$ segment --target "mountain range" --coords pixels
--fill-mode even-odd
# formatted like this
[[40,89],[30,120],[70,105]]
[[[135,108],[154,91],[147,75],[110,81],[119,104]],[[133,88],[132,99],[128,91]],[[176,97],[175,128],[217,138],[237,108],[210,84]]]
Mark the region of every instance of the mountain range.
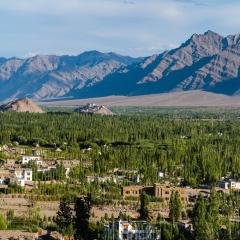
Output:
[[228,95],[240,95],[240,34],[232,35],[224,37],[212,31],[208,31],[203,34],[194,34],[178,48],[148,57],[140,58],[134,58],[113,53],[103,53],[96,51],[85,52],[77,56],[38,55],[27,59],[12,58],[8,59],[4,58],[0,58],[0,100],[20,98],[27,97],[39,100],[46,99],[75,99],[116,95],[132,96],[172,92],[195,90],[200,90]]

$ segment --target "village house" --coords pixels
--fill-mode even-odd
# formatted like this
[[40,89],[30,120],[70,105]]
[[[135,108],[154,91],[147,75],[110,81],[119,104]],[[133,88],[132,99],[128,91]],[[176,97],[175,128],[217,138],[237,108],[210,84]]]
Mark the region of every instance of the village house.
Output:
[[41,165],[43,164],[42,159],[38,156],[22,156],[21,161],[22,164],[27,164],[31,161],[35,162],[37,165]]
[[[43,172],[44,173],[49,172],[56,169],[56,166],[49,166],[47,167],[38,168],[37,171],[38,172]],[[66,177],[68,177],[70,172],[70,168],[64,168],[64,170]]]
[[188,201],[188,193],[187,189],[183,188],[174,187],[170,187],[159,184],[155,184],[152,186],[137,186],[139,185],[131,186],[124,186],[122,189],[122,193],[124,198],[131,197],[139,197],[142,192],[146,192],[148,195],[159,198],[162,198],[164,201],[169,202],[171,194],[174,191],[178,191],[180,195],[181,200],[183,203],[187,203]]
[[[26,151],[26,149],[25,148],[17,147],[11,147],[13,148],[9,148],[9,152],[16,154],[19,154],[24,155]],[[15,146],[17,146],[16,143]]]
[[37,171],[37,172],[41,172],[45,173],[51,171],[51,170],[55,170],[56,168],[56,166],[49,166],[47,167],[38,168]]
[[122,192],[123,198],[132,197],[139,197],[144,188],[144,186],[135,185],[132,185],[128,186],[123,186],[122,188]]
[[240,182],[235,181],[231,179],[228,179],[218,182],[217,186],[220,188],[226,189],[237,190],[237,191],[240,190]]
[[222,181],[218,182],[217,186],[220,188],[227,189],[229,188],[229,182],[227,181]]
[[136,184],[140,183],[141,177],[142,177],[138,172],[138,170],[125,170],[117,168],[114,169],[110,171],[109,170],[109,174],[114,175],[114,176],[117,180],[118,181],[128,180],[129,181]]
[[121,240],[134,240],[143,239],[156,240],[161,239],[160,236],[160,229],[154,228],[148,222],[144,221],[133,221],[129,222],[127,221],[123,221],[120,219],[116,219],[114,223],[110,223],[104,226],[104,239]]
[[233,180],[229,180],[229,188],[233,190],[240,190],[240,182],[238,182]]
[[9,149],[8,145],[4,144],[6,145],[4,145],[1,147],[1,151],[8,151]]
[[[168,202],[169,202],[170,198],[172,192],[175,191],[179,192],[182,203],[185,204],[192,200],[194,201],[197,197],[200,194],[207,198],[210,196],[211,190],[212,189],[204,189],[200,188],[196,189],[192,188],[174,187],[164,185],[160,184],[155,184],[152,186],[133,185],[127,186],[123,186],[122,188],[122,192],[123,198],[135,197],[138,198],[142,192],[144,192],[151,196],[163,199],[163,201]],[[215,191],[220,192],[229,193],[229,190],[227,189],[216,188]]]
[[54,164],[56,165],[57,164],[61,165],[59,164],[64,164],[62,165],[66,168],[72,168],[78,166],[79,166],[80,162],[79,160],[65,160],[59,159],[54,161],[56,162]]
[[89,176],[87,176],[87,181],[88,183],[97,182],[101,183],[112,182],[116,183],[117,181],[117,179],[113,176],[107,176],[101,177],[93,175]]
[[179,192],[181,200],[183,203],[187,203],[189,199],[188,198],[188,193],[187,189],[183,188],[175,187],[165,187],[162,185],[158,184],[154,184],[154,195],[155,197],[162,198],[163,200],[168,202],[170,199],[171,194],[174,190],[175,191]]
[[165,173],[160,171],[158,173],[159,178],[165,178]]
[[14,169],[0,169],[0,184],[3,185],[7,185],[10,183],[16,182],[18,184],[23,187],[25,186],[25,183],[28,183],[32,181],[32,170],[30,169],[25,169],[18,168]]
[[26,169],[28,168],[21,169],[23,168],[19,168],[17,169],[11,170],[12,174],[13,172],[15,177],[10,179],[10,182],[17,182],[17,184],[18,184],[22,187],[24,187],[26,183],[28,183],[32,182],[32,169]]
[[6,185],[9,181],[9,179],[14,175],[7,169],[0,169],[0,184],[2,185]]
[[5,160],[4,166],[7,167],[13,167],[15,164],[16,160],[14,159],[9,159]]

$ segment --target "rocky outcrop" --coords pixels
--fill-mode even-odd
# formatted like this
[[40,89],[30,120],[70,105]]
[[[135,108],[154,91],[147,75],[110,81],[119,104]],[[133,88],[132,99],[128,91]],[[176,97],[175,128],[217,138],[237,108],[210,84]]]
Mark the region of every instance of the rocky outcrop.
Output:
[[103,105],[99,105],[92,103],[88,103],[90,104],[87,104],[76,109],[75,108],[75,112],[82,113],[91,114],[108,115],[114,115],[114,113],[110,110],[104,106]]
[[22,112],[39,113],[43,113],[43,110],[35,103],[32,100],[28,99],[20,99],[18,100],[12,101],[3,105],[0,106],[0,111],[3,112],[13,111],[18,112]]

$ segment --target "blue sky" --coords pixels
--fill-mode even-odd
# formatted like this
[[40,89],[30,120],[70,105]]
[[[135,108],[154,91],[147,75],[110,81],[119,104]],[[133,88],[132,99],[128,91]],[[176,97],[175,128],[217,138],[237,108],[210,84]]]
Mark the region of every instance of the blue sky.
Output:
[[111,51],[126,55],[139,56],[145,56],[160,52],[164,50],[176,47],[188,38],[194,33],[202,33],[210,29],[224,35],[234,34],[240,31],[240,0],[0,0],[0,56],[10,57],[14,56],[21,57],[26,57],[38,54],[73,54],[75,55],[87,50],[97,50],[105,52]]

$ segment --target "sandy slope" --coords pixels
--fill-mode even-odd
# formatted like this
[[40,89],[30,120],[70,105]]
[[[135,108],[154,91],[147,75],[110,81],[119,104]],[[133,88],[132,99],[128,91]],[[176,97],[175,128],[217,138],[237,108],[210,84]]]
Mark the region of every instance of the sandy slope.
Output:
[[138,96],[129,97],[121,96],[113,96],[107,97],[86,99],[74,100],[57,101],[49,102],[42,102],[39,104],[50,106],[64,106],[75,107],[79,105],[83,105],[87,103],[94,103],[107,106],[190,106],[194,107],[201,106],[211,106],[234,107],[240,107],[240,96],[231,97],[229,96],[219,94],[215,94],[207,92],[197,91],[190,91],[186,92],[178,92],[162,94],[158,94]]

